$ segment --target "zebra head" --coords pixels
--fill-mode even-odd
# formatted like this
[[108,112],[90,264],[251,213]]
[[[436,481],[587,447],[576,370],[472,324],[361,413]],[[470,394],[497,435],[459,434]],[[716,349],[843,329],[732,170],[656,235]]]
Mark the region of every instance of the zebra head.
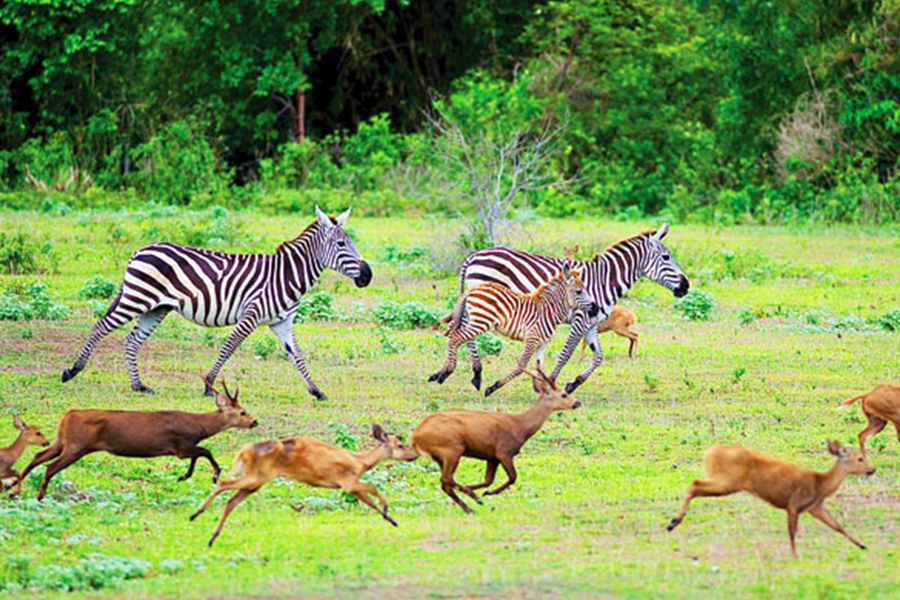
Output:
[[679,298],[686,295],[690,286],[688,280],[673,258],[670,251],[662,242],[669,229],[668,224],[664,224],[649,236],[644,254],[642,268],[642,274],[673,292],[674,296]]
[[585,287],[580,275],[577,271],[571,271],[568,260],[563,263],[561,275],[568,295],[568,302],[571,307],[579,309],[593,319],[599,313],[600,307],[588,292]]
[[350,207],[335,219],[333,219],[316,206],[315,210],[318,221],[324,232],[323,246],[321,259],[324,266],[340,273],[354,280],[356,286],[361,288],[368,286],[372,278],[372,272],[369,266],[355,247],[350,237],[343,229],[351,213]]

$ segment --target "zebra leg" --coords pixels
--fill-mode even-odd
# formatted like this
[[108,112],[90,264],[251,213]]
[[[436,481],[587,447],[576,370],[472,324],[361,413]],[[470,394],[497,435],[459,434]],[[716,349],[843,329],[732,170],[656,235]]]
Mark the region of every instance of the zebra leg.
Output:
[[304,358],[297,343],[295,333],[293,328],[292,317],[278,323],[269,326],[282,343],[284,348],[290,356],[293,363],[302,376],[305,382],[309,393],[318,400],[327,400],[327,396],[320,390],[313,381],[310,375]]
[[593,372],[603,361],[603,353],[598,338],[596,328],[591,328],[585,336],[589,346],[593,349],[594,353],[592,357],[591,363],[587,369],[576,377],[576,379],[566,385],[566,392],[570,394],[584,383],[590,377]]
[[207,385],[204,393],[207,397],[215,395],[208,382],[214,382],[222,367],[245,339],[251,333],[257,328],[259,322],[259,318],[255,311],[250,311],[242,315],[223,346],[220,350],[218,357],[213,367],[208,373],[206,377]]
[[485,398],[489,397],[490,395],[513,379],[519,376],[527,367],[532,357],[538,350],[541,344],[540,341],[534,338],[527,338],[524,351],[520,357],[514,370],[502,379],[497,381],[485,390]]
[[120,303],[122,295],[121,289],[111,304],[105,316],[93,326],[92,330],[79,355],[72,367],[63,371],[61,379],[62,384],[72,379],[84,369],[97,344],[112,331],[132,320],[140,314],[140,309],[122,307]]
[[551,380],[556,381],[561,371],[573,355],[580,341],[587,336],[588,330],[592,329],[594,333],[594,338],[596,341],[596,324],[592,323],[581,311],[577,311],[575,316],[571,324],[571,329],[563,350],[558,358],[557,363],[553,371],[550,375]]
[[430,382],[437,381],[440,385],[452,374],[456,367],[457,363],[457,352],[459,347],[463,344],[472,341],[478,336],[485,332],[485,329],[475,328],[469,323],[463,327],[452,332],[449,337],[447,355],[444,365],[439,371],[431,375],[428,380]]
[[145,385],[140,381],[137,363],[137,354],[140,348],[171,310],[169,307],[160,307],[141,315],[137,324],[126,338],[124,345],[127,370],[132,390],[151,394],[155,393],[153,389]]
[[480,391],[480,387],[482,382],[482,365],[475,340],[471,340],[466,343],[472,362],[473,374],[473,378],[471,381],[477,392]]

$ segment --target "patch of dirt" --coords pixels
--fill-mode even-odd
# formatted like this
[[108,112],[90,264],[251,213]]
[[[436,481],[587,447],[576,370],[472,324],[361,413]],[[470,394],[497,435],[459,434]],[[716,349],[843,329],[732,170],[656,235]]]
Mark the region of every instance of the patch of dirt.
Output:
[[458,600],[476,599],[481,600],[535,600],[554,599],[562,597],[578,599],[614,599],[620,597],[612,594],[600,594],[589,592],[562,592],[549,584],[541,585],[514,587],[505,587],[501,590],[492,590],[476,588],[446,588],[409,585],[363,588],[336,588],[328,594],[302,592],[296,595],[286,591],[284,595],[236,596],[211,596],[208,600],[320,600],[328,599],[379,600],[386,598],[398,600],[427,598],[437,600],[449,599]]

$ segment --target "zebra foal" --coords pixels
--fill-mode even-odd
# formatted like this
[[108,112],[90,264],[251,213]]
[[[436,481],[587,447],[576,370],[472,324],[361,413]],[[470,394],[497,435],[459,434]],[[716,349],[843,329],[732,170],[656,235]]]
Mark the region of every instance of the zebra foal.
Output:
[[[321,400],[327,399],[313,381],[297,343],[292,324],[302,296],[315,285],[325,268],[330,268],[354,280],[357,287],[366,287],[371,281],[372,271],[344,230],[351,208],[333,219],[316,206],[316,220],[298,236],[279,245],[274,255],[252,254],[231,254],[166,243],[148,245],[136,251],[129,260],[122,285],[103,318],[95,324],[74,365],[62,373],[62,383],[68,382],[83,370],[97,343],[112,331],[137,318],[137,324],[125,340],[125,359],[131,386],[134,391],[153,393],[152,389],[141,382],[137,366],[137,352],[162,320],[173,310],[190,320],[205,327],[235,326],[206,377],[206,381],[215,381],[221,368],[247,336],[260,326],[268,325],[279,339],[303,378],[310,394]],[[213,392],[207,383],[205,394],[211,396]]]
[[480,335],[492,329],[509,338],[525,342],[525,347],[513,371],[487,388],[484,393],[486,398],[523,372],[534,355],[539,368],[543,367],[544,353],[558,325],[566,321],[570,312],[578,307],[593,318],[600,308],[589,296],[578,273],[570,271],[568,262],[563,262],[562,270],[530,294],[519,294],[500,284],[489,282],[471,289],[458,300],[446,334],[449,339],[446,361],[441,370],[431,375],[428,381],[437,381],[440,385],[456,369],[458,347],[466,343],[473,361],[473,384],[477,391],[481,386],[482,366],[474,340]]

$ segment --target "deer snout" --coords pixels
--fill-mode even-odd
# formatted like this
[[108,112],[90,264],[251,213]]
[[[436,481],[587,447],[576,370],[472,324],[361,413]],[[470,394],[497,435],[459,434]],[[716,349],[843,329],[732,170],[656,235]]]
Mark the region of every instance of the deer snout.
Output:
[[572,409],[576,409],[581,407],[582,406],[582,402],[577,400],[572,404]]
[[259,426],[259,424],[258,420],[254,420],[250,425],[249,428],[253,429]]
[[867,470],[866,472],[866,476],[870,476],[874,474],[876,472],[876,468],[874,466]]
[[45,439],[40,444],[41,447],[48,447],[51,445],[50,441]]

